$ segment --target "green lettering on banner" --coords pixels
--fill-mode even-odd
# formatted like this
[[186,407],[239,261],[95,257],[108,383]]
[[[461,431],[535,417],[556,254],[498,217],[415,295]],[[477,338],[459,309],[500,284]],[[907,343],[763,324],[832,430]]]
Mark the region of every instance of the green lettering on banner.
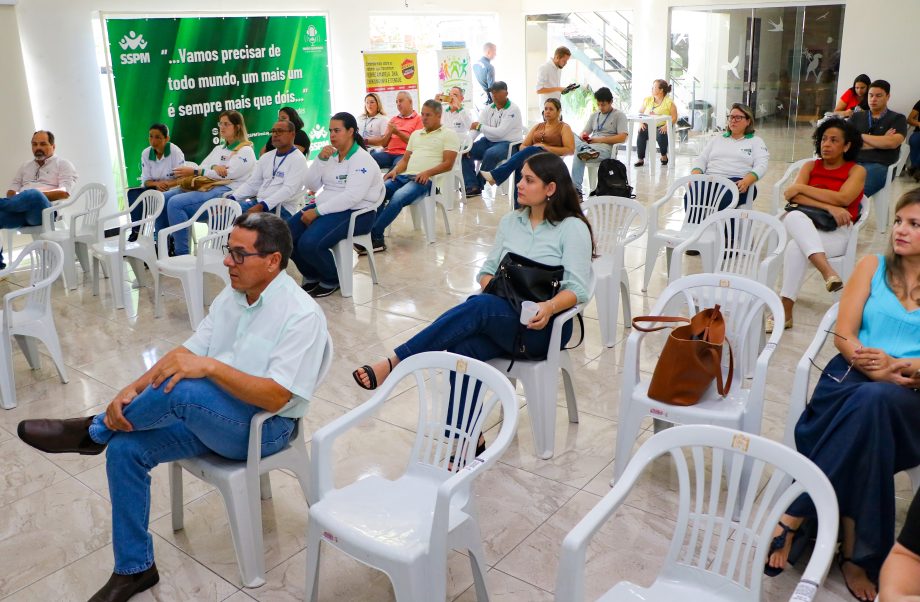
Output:
[[274,16],[270,17],[184,18],[105,18],[108,37],[121,140],[128,186],[140,185],[140,155],[148,145],[148,127],[154,123],[165,123],[170,129],[171,141],[182,149],[188,160],[201,162],[218,142],[217,120],[220,111],[234,109],[243,113],[249,134],[258,156],[268,139],[268,132],[277,119],[277,111],[283,106],[294,106],[304,122],[304,129],[311,140],[311,156],[329,142],[328,119],[331,112],[326,18],[321,16]]

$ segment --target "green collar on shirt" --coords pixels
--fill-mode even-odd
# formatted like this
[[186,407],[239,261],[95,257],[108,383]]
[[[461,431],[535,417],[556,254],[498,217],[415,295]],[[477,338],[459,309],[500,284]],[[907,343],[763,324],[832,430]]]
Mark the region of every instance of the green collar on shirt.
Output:
[[[150,147],[150,151],[148,157],[150,161],[156,161],[157,159],[156,153],[153,147]],[[169,157],[171,150],[171,143],[167,143],[163,154],[163,158]]]
[[[743,138],[746,139],[750,139],[754,137],[754,133],[747,133],[749,134],[744,134]],[[723,132],[723,137],[727,138],[731,137],[731,133],[729,132],[725,132],[724,134]]]
[[[506,109],[510,108],[511,102],[510,104],[510,99],[508,100],[506,100],[506,102],[502,109]],[[498,108],[494,102],[491,106],[493,108]]]
[[456,110],[453,110],[451,106],[448,106],[446,110],[448,111],[446,112],[453,112],[458,113],[462,111],[463,109],[463,107],[460,108]]
[[360,148],[359,145],[353,142],[350,148],[346,154],[344,158],[346,160],[352,157],[357,151]]
[[278,294],[283,294],[281,281],[287,274],[282,270],[271,281],[262,292],[257,300],[250,305],[248,302],[245,292],[234,290],[234,296],[238,304],[248,310],[253,310],[262,306],[265,302],[270,301],[272,297]]
[[225,141],[224,143],[224,147],[231,151],[236,149],[241,143],[241,141],[237,141],[232,144],[232,145],[229,143]]

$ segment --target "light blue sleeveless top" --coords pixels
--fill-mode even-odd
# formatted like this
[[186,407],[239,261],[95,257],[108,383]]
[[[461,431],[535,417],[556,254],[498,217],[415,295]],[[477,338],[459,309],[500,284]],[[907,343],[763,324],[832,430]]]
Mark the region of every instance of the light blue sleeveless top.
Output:
[[871,282],[870,294],[864,306],[859,338],[863,346],[882,349],[891,356],[897,358],[920,358],[920,309],[908,312],[887,284],[885,272],[886,261],[884,255],[877,255],[879,264]]

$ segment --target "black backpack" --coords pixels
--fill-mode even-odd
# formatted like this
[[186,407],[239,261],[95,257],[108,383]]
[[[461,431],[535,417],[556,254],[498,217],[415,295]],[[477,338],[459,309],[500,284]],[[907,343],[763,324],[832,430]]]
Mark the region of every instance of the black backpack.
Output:
[[635,198],[632,187],[628,184],[627,171],[626,166],[620,161],[614,158],[609,158],[601,161],[599,165],[597,178],[598,182],[595,190],[591,192],[590,196],[614,196],[630,198]]

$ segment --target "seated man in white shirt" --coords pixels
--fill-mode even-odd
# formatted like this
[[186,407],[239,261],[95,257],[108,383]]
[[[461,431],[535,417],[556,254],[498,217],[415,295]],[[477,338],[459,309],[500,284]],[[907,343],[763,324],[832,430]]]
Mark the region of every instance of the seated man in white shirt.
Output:
[[462,88],[455,86],[450,89],[449,94],[446,99],[443,94],[440,99],[442,103],[447,101],[448,105],[444,111],[442,118],[443,125],[454,131],[461,143],[470,135],[470,127],[473,121],[473,117],[469,109],[464,106],[464,92]]
[[278,120],[270,131],[272,144],[274,149],[262,155],[247,180],[228,197],[240,202],[242,210],[250,213],[266,211],[273,212],[280,203],[280,217],[287,219],[300,209],[298,194],[302,192],[307,168],[307,161],[303,154],[294,144],[296,129],[293,122]]
[[508,158],[508,150],[511,142],[520,142],[523,137],[523,123],[521,111],[518,106],[509,100],[507,84],[502,81],[496,81],[490,89],[494,102],[480,112],[479,119],[471,124],[471,132],[483,134],[472,146],[469,153],[463,156],[462,165],[467,197],[479,195],[485,183],[485,179],[480,175],[475,166],[474,161],[480,161],[479,170],[490,172],[502,161]]
[[150,500],[150,470],[159,464],[212,452],[239,462],[247,458],[251,417],[262,411],[279,412],[263,424],[260,453],[267,457],[285,448],[298,418],[303,416],[317,383],[328,334],[324,312],[285,271],[293,246],[286,222],[269,212],[240,215],[230,234],[224,261],[232,283],[217,296],[197,330],[183,345],[170,351],[143,375],[117,394],[102,414],[66,420],[27,420],[20,422],[17,433],[24,442],[47,453],[98,454],[107,449],[106,464],[112,508],[112,534],[115,562],[113,575],[91,600],[122,601],[157,584],[159,577],[154,561],[153,540],[148,531]]
[[[33,134],[31,143],[34,160],[28,162],[19,169],[6,194],[6,198],[0,204],[0,229],[15,228],[40,225],[42,210],[51,206],[51,202],[68,198],[77,178],[77,173],[72,163],[55,155],[55,140],[52,132],[40,130]],[[0,269],[5,268],[1,251],[0,253]]]

